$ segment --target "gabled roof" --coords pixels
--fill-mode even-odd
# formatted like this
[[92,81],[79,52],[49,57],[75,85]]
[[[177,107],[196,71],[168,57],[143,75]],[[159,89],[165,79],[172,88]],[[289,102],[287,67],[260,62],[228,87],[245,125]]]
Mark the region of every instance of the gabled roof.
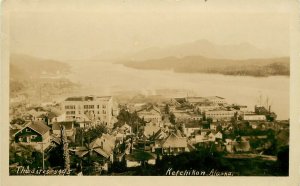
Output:
[[41,135],[43,135],[51,129],[43,122],[39,121],[33,121],[35,122],[30,122],[26,125],[20,130],[16,133],[15,134],[15,135],[21,131],[28,127],[29,128],[33,130]]
[[167,137],[167,133],[165,132],[161,129],[160,129],[150,138],[154,140],[163,139]]
[[184,98],[174,98],[174,100],[175,100],[180,104],[182,104],[186,102],[186,99]]
[[57,137],[54,135],[51,136],[51,141],[59,145],[61,145],[62,141],[61,142],[61,138]]
[[65,130],[72,130],[73,128],[73,121],[64,121],[62,122],[54,122],[52,125],[52,130],[61,130],[61,128],[60,128],[62,125],[65,126]]
[[31,125],[30,123],[28,127],[42,135],[49,131],[50,129],[44,122],[36,121],[34,122],[31,123]]
[[161,145],[163,148],[167,148],[171,147],[172,148],[187,147],[187,141],[185,137],[178,137],[176,134],[172,133],[166,138],[166,139],[162,141]]
[[12,140],[13,138],[13,136],[20,130],[18,129],[10,129],[9,132],[9,136]]
[[80,157],[82,157],[89,153],[89,150],[85,147],[76,147],[74,150],[76,155]]
[[151,125],[146,125],[144,128],[144,135],[147,137],[154,135],[159,129],[160,131],[160,127],[159,126]]
[[107,158],[112,154],[115,146],[115,141],[116,141],[114,137],[108,134],[104,134],[99,138],[97,138],[89,144],[89,148],[94,150],[97,153]]
[[159,114],[161,114],[160,109],[159,111],[159,107],[158,109],[157,107],[152,105],[152,106],[145,108],[142,109],[136,112],[139,114],[150,113],[154,114],[155,112]]
[[95,152],[101,155],[106,158],[110,158],[108,157],[112,154],[111,153],[106,151],[100,147],[97,147],[93,149]]

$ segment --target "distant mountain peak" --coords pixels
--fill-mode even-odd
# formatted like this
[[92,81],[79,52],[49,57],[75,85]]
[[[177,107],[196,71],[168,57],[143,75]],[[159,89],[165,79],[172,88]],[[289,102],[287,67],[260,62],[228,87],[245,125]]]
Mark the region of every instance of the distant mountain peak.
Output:
[[257,58],[268,58],[279,57],[282,55],[267,50],[261,49],[248,42],[242,42],[237,44],[233,44],[219,45],[212,42],[206,39],[200,39],[192,42],[185,43],[171,46],[162,48],[157,47],[153,47],[145,49],[130,56],[129,59],[133,59],[137,61],[141,60],[156,59],[168,57],[172,56],[181,58],[187,56],[201,56],[209,58],[228,59],[236,59],[234,60]]

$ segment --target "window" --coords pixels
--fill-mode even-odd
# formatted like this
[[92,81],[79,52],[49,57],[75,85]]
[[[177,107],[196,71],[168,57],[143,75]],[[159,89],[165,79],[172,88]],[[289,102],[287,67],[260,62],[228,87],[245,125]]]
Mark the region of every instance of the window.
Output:
[[67,105],[66,104],[65,109],[75,109],[75,105]]
[[105,109],[106,107],[106,105],[102,105],[102,108]]
[[97,105],[98,110],[100,107],[100,105]]
[[74,115],[75,113],[75,111],[67,111],[66,114],[69,115]]
[[21,137],[19,137],[19,141],[22,142],[23,140],[23,138]]
[[26,132],[30,132],[31,130],[28,128],[26,128]]
[[101,113],[106,114],[106,110],[102,110],[104,111]]
[[35,139],[37,136],[38,135],[31,135],[31,139]]

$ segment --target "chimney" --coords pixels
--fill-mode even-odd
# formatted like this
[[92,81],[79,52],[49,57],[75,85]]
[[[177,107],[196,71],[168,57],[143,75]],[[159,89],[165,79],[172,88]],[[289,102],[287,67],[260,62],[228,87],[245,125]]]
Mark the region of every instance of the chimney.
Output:
[[269,115],[271,112],[271,104],[269,107]]

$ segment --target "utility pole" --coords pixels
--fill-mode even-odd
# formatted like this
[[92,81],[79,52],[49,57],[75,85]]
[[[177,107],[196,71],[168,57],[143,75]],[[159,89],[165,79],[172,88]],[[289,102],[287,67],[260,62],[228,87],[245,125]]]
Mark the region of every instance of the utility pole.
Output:
[[81,146],[83,146],[83,128],[81,131]]
[[45,169],[44,156],[43,141],[42,143],[42,165],[43,171]]

